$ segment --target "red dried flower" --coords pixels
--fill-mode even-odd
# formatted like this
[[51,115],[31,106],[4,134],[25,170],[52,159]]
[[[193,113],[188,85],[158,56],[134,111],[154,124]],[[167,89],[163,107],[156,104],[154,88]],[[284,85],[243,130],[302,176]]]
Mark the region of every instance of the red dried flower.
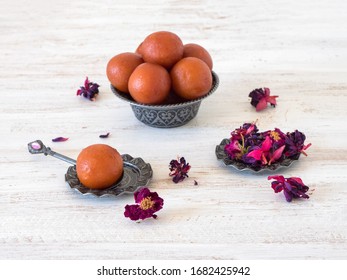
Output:
[[143,220],[147,218],[158,218],[154,213],[162,209],[164,202],[162,198],[158,196],[157,192],[151,192],[148,188],[144,188],[134,193],[135,205],[126,205],[125,208],[124,216],[131,219],[136,221],[140,219]]
[[261,88],[257,89],[256,89],[249,93],[249,97],[251,97],[251,103],[255,108],[256,106],[256,111],[260,111],[266,108],[268,103],[274,107],[277,105],[276,100],[276,98],[279,96],[270,96],[270,89],[268,88],[264,88],[264,90]]
[[171,160],[169,167],[170,171],[169,176],[172,176],[173,178],[173,182],[176,183],[177,183],[184,180],[185,178],[189,177],[187,173],[188,173],[191,167],[186,161],[184,157],[179,158],[178,156],[177,160]]
[[99,89],[99,85],[96,83],[90,82],[87,76],[86,79],[84,83],[84,86],[81,86],[80,89],[77,90],[77,95],[79,96],[83,96],[88,99],[92,101],[95,101],[95,99],[99,92],[98,87]]
[[284,178],[284,176],[280,175],[275,175],[273,176],[268,176],[268,180],[274,179],[276,180],[271,183],[271,186],[275,192],[276,193],[283,191],[286,199],[289,202],[291,202],[293,198],[303,198],[308,199],[309,197],[306,193],[309,189],[309,187],[305,185],[301,179],[302,178],[294,177]]

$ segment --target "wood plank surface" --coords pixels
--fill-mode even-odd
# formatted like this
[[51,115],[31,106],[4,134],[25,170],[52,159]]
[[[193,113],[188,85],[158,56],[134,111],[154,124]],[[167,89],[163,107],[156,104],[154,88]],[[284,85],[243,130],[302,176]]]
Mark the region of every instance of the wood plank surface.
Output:
[[[342,0],[214,1],[153,0],[145,1],[83,1],[3,0],[0,9],[0,85],[1,91],[0,114],[0,259],[347,259],[347,253],[347,139],[347,20],[346,16],[347,2]],[[210,51],[220,82],[217,92],[202,102],[197,117],[184,126],[171,129],[151,128],[136,120],[128,104],[116,98],[110,90],[105,71],[108,60],[118,53],[135,50],[147,35],[157,30],[167,30],[177,33],[185,43],[199,43]],[[70,189],[63,177],[69,165],[54,158],[28,154],[27,143],[39,138],[54,150],[75,159],[82,148],[95,143],[103,143],[116,147],[120,152],[142,158],[152,166],[154,175],[149,187],[164,198],[165,203],[156,220],[150,219],[137,223],[123,217],[124,205],[133,203],[132,195],[98,198],[82,195]],[[301,130],[313,146],[308,150],[308,157],[303,157],[290,168],[279,171],[283,176],[300,176],[310,188],[310,200],[285,201],[283,194],[274,194],[265,173],[239,172],[217,161],[214,151],[217,144],[243,123],[256,121],[260,130],[279,128],[284,131]],[[258,112],[249,103],[248,92],[258,87],[269,87],[273,95],[279,95],[277,107]],[[187,180],[175,185],[169,176],[168,163],[179,155],[185,157],[192,167]],[[94,103],[75,95],[86,76],[101,85],[100,94]],[[70,137],[66,142],[54,143],[50,140],[59,136]],[[98,135],[111,132],[110,138],[100,139]]]

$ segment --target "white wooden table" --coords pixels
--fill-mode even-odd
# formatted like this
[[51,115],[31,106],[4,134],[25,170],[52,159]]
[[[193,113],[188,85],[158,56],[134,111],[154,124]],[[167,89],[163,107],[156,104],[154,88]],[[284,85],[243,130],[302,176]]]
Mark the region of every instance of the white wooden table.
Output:
[[[347,67],[347,2],[342,0],[222,1],[83,1],[3,0],[0,8],[0,86],[1,90],[0,117],[0,259],[347,259],[347,147]],[[146,126],[135,119],[129,105],[116,98],[110,90],[105,70],[108,59],[119,53],[133,50],[150,32],[168,30],[177,33],[185,43],[196,42],[209,50],[214,60],[214,69],[220,79],[220,86],[214,94],[203,102],[197,117],[185,126],[172,129],[157,129]],[[69,165],[50,157],[30,155],[27,150],[27,142],[40,139],[54,150],[76,159],[81,149],[94,143],[104,143],[151,163],[154,175],[149,188],[164,198],[165,203],[156,220],[150,219],[137,223],[123,217],[124,205],[133,203],[133,195],[99,198],[82,195],[70,189],[63,178]],[[274,194],[266,175],[238,172],[217,161],[214,151],[217,144],[243,123],[256,121],[261,131],[277,127],[285,131],[302,130],[312,144],[308,154],[291,167],[280,171],[284,176],[300,176],[313,192],[309,200],[285,201],[283,194]],[[257,113],[249,103],[248,92],[258,87],[269,87],[273,95],[279,95],[277,107]],[[168,175],[168,163],[178,155],[184,156],[191,165],[190,178],[176,185]],[[86,76],[100,84],[100,95],[94,103],[75,95]],[[51,139],[59,136],[70,137],[66,142],[52,144]],[[98,135],[111,132],[110,138],[100,139]]]

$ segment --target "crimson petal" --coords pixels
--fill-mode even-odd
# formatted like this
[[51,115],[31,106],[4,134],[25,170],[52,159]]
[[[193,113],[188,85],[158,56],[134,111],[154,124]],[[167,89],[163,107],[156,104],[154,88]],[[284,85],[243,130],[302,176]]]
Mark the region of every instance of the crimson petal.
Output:
[[285,148],[285,145],[282,146],[275,151],[272,155],[271,160],[270,158],[269,164],[271,164],[271,162],[275,162],[277,160],[282,156],[284,148]]
[[266,98],[261,98],[263,99],[260,99],[256,107],[256,111],[260,111],[265,109],[267,107],[267,103]]

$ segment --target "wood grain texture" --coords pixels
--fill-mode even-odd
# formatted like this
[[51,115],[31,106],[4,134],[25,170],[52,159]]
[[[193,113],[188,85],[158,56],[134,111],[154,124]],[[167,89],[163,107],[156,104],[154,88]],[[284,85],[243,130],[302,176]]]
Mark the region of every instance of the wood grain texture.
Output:
[[[1,90],[0,155],[0,259],[347,259],[347,174],[347,125],[347,39],[346,0],[257,1],[139,1],[54,1],[32,0],[29,5],[23,0],[2,2],[0,17],[0,86]],[[185,126],[173,129],[157,129],[146,126],[136,120],[129,106],[113,96],[104,70],[109,59],[120,52],[133,51],[146,35],[156,30],[169,30],[178,33],[185,43],[195,42],[206,47],[214,58],[214,69],[220,79],[219,89],[202,103],[197,117]],[[151,163],[154,173],[150,187],[164,198],[165,204],[157,219],[135,223],[123,217],[124,206],[133,202],[131,195],[114,198],[98,198],[83,196],[71,190],[64,180],[67,164],[48,157],[30,155],[25,144],[39,138],[54,150],[75,158],[83,147],[96,143],[105,143],[114,146],[121,152],[140,157]],[[304,157],[290,168],[280,171],[286,176],[300,176],[313,192],[309,200],[286,203],[282,194],[274,194],[265,174],[238,172],[217,161],[214,152],[215,146],[235,128],[256,119],[261,130],[277,127],[285,131],[302,130],[312,144],[308,158]],[[277,107],[257,113],[249,103],[248,93],[255,88],[268,86],[274,95],[279,95]],[[178,155],[184,156],[192,166],[189,179],[175,186],[168,174],[168,162]],[[100,84],[100,95],[95,103],[74,95],[86,76]],[[51,139],[59,136],[70,137],[66,143],[52,143]],[[107,140],[97,137],[107,132],[112,134]],[[194,187],[194,178],[200,184]]]

